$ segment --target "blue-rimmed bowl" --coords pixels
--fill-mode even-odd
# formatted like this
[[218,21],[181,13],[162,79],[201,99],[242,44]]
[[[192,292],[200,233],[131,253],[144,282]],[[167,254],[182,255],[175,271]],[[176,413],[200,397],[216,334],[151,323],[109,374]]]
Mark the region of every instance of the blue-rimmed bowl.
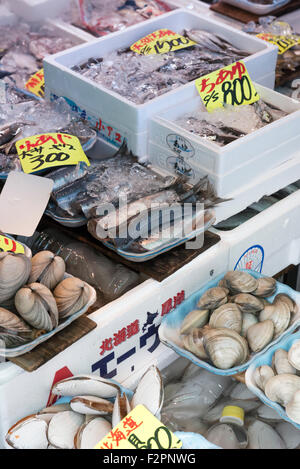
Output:
[[[272,302],[277,294],[284,293],[291,297],[296,303],[298,307],[298,311],[289,327],[277,338],[266,346],[263,350],[256,354],[252,353],[246,363],[225,370],[217,368],[210,363],[200,359],[190,352],[186,350],[183,346],[182,336],[180,334],[180,328],[183,321],[187,314],[196,308],[198,301],[207,290],[218,285],[219,281],[224,277],[225,273],[213,280],[186,300],[172,312],[163,318],[159,331],[159,335],[161,342],[172,349],[178,354],[186,358],[197,366],[204,368],[213,373],[220,375],[228,376],[243,372],[259,357],[285,337],[291,335],[300,324],[300,294],[284,284],[277,282],[277,288],[275,294],[267,299]],[[243,269],[241,271],[250,273],[253,277],[258,278],[267,277],[257,272]]]

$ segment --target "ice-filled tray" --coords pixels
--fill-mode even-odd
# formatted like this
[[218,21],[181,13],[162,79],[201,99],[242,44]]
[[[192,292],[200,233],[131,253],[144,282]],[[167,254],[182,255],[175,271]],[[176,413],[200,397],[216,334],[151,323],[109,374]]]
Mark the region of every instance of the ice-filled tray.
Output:
[[[277,289],[275,294],[267,299],[272,302],[276,295],[280,293],[284,293],[288,295],[295,301],[298,306],[298,312],[295,317],[293,323],[278,338],[271,342],[261,351],[255,354],[251,354],[247,362],[241,365],[225,370],[217,368],[205,361],[198,358],[193,354],[184,349],[181,337],[179,331],[181,324],[187,314],[195,308],[200,298],[207,289],[217,286],[219,282],[224,276],[224,273],[210,282],[204,287],[186,300],[171,313],[163,318],[159,331],[159,336],[162,343],[171,348],[178,354],[188,359],[196,365],[216,374],[227,376],[239,373],[244,371],[268,350],[284,338],[292,333],[300,324],[300,294],[284,284],[277,282]],[[258,278],[266,277],[257,272],[243,269],[241,271],[250,272],[253,277]]]
[[195,89],[194,81],[183,85],[143,104],[139,105],[72,70],[73,66],[83,63],[92,57],[108,56],[112,51],[128,47],[141,38],[154,31],[163,28],[169,28],[181,32],[185,29],[201,28],[219,35],[225,38],[235,46],[245,50],[250,54],[244,61],[253,80],[260,83],[262,78],[273,73],[275,69],[277,57],[277,47],[267,42],[248,35],[222,23],[209,18],[205,18],[199,14],[182,9],[179,9],[159,17],[128,28],[124,31],[113,33],[103,38],[97,39],[46,58],[44,64],[47,97],[64,97],[71,101],[77,108],[79,113],[85,112],[88,120],[98,122],[98,127],[112,127],[111,134],[122,135],[127,132],[140,135],[148,130],[149,118],[156,114],[181,101],[193,98]]
[[[96,301],[96,292],[94,288],[87,284],[89,288],[89,298],[87,304],[83,308],[61,322],[56,328],[51,331],[44,334],[32,341],[17,347],[8,348],[4,348],[0,347],[0,357],[11,358],[20,356],[32,350],[42,343],[46,341],[62,330],[64,329],[78,318],[88,311],[88,310]],[[72,277],[71,275],[65,274],[64,278]]]
[[289,3],[291,1],[289,0],[272,0],[272,3],[267,4],[263,4],[252,2],[248,0],[223,0],[224,2],[234,6],[241,9],[245,10],[258,15],[262,16],[266,15],[279,8]]
[[300,424],[298,424],[287,416],[285,409],[278,403],[270,400],[261,389],[258,388],[254,380],[253,374],[256,368],[263,365],[271,365],[274,352],[278,349],[285,349],[287,352],[295,341],[300,339],[300,331],[296,331],[296,332],[285,337],[281,340],[275,344],[264,353],[256,358],[251,364],[247,370],[245,376],[246,384],[250,391],[256,395],[263,403],[272,408],[280,415],[280,417],[290,423],[297,428],[300,429]]

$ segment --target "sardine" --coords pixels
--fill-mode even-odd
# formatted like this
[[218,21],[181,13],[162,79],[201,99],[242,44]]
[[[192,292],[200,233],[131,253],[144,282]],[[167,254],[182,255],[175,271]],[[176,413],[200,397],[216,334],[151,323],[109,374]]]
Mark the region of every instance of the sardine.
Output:
[[81,162],[75,166],[67,166],[61,167],[47,174],[47,178],[52,179],[54,183],[52,191],[53,193],[57,193],[61,188],[74,182],[84,177],[87,173],[88,167],[84,162]]
[[52,192],[52,197],[61,210],[63,210],[71,216],[79,215],[79,213],[74,206],[74,203],[78,194],[83,191],[87,179],[86,175],[64,186],[56,192]]

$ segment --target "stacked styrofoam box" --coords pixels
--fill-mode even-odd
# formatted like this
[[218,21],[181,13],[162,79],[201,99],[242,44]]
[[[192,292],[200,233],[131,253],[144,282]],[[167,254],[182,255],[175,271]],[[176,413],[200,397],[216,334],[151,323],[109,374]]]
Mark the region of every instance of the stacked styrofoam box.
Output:
[[[224,243],[228,245],[229,249],[229,270],[244,268],[250,268],[260,270],[266,275],[273,276],[285,268],[290,265],[298,265],[300,261],[300,188],[299,190],[278,202],[233,230],[227,231],[220,229],[213,229],[212,231],[219,235]],[[281,178],[281,174],[278,173],[277,180]],[[282,178],[284,179],[285,175],[283,170]]]
[[197,14],[181,9],[174,11],[132,27],[124,31],[114,33],[106,37],[94,40],[88,43],[48,57],[44,61],[46,92],[48,98],[53,95],[66,97],[92,120],[96,122],[103,121],[121,135],[127,137],[130,148],[137,156],[144,157],[148,155],[148,144],[147,140],[149,120],[152,116],[165,110],[169,107],[193,98],[195,91],[194,82],[189,83],[152,100],[142,105],[137,105],[116,93],[71,70],[73,66],[84,62],[91,57],[107,56],[113,51],[130,46],[139,39],[158,29],[167,27],[178,32],[188,29],[202,28],[224,37],[235,46],[248,51],[251,55],[244,60],[251,77],[257,82],[265,81],[266,77],[271,77],[270,83],[272,87],[277,56],[277,50],[275,46],[210,19],[206,19]]
[[65,11],[71,6],[72,0],[10,0],[10,8],[14,13],[23,18],[27,21],[44,21],[50,18],[54,18]]
[[[151,121],[149,135],[149,158],[152,164],[175,172],[180,163],[186,168],[191,169],[189,173],[191,182],[195,183],[201,177],[208,175],[215,188],[217,195],[221,197],[234,199],[232,205],[245,202],[241,196],[236,201],[238,195],[250,184],[257,184],[262,177],[266,178],[272,169],[296,156],[300,157],[300,106],[299,102],[260,85],[253,82],[261,98],[272,105],[289,113],[290,114],[222,147],[217,144],[187,131],[174,122],[201,109],[202,100],[195,89],[193,98],[157,115]],[[253,197],[257,196],[253,191]]]
[[[107,375],[123,383],[132,375],[140,376],[151,363],[155,362],[162,367],[175,358],[173,352],[158,342],[157,330],[162,318],[162,305],[170,301],[174,304],[174,298],[184,290],[186,298],[206,284],[208,280],[226,271],[228,264],[228,247],[219,242],[192,261],[160,283],[149,279],[118,299],[103,307],[89,316],[93,320],[97,323],[97,328],[66,349],[37,370],[30,373],[24,371],[12,363],[0,363],[0,449],[4,444],[5,432],[18,420],[25,416],[33,413],[47,404],[50,389],[56,374],[60,370],[67,368],[73,374],[88,373],[95,372],[99,377],[101,360],[102,374]],[[112,338],[120,331],[138,320],[140,331],[101,356],[101,344],[106,339]],[[149,319],[149,314],[156,315],[155,318]],[[106,373],[102,373],[106,366]]]

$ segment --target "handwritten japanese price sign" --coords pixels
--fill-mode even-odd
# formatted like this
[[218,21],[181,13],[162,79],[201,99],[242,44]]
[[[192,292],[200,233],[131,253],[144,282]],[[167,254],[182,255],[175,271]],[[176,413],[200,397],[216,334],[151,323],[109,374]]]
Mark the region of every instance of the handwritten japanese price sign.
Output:
[[142,405],[138,405],[103,439],[98,444],[94,449],[132,449],[178,449],[182,447],[182,442]]
[[22,168],[25,173],[31,173],[58,166],[71,165],[75,165],[82,161],[86,163],[89,167],[89,161],[84,152],[78,138],[67,134],[55,133],[50,133],[48,134],[41,134],[25,138],[16,142],[17,151],[21,162]]
[[16,253],[20,253],[24,254],[25,252],[25,250],[23,246],[19,243],[10,238],[0,235],[0,252],[8,252],[8,251]]
[[237,62],[218,70],[196,80],[196,87],[206,107],[209,112],[222,107],[227,104],[236,106],[241,105],[251,104],[259,100],[260,98],[254,86],[243,62]]
[[278,54],[281,55],[291,48],[292,47],[298,44],[300,44],[300,36],[295,35],[287,36],[274,35],[267,33],[261,33],[256,36],[259,38],[269,42],[278,46]]
[[44,70],[42,69],[36,73],[30,77],[30,78],[25,85],[26,89],[30,92],[34,94],[39,97],[44,97],[45,84],[44,77]]
[[162,54],[190,47],[196,44],[188,38],[180,35],[170,30],[166,29],[161,29],[152,33],[141,39],[131,46],[131,50],[141,55],[147,55]]

